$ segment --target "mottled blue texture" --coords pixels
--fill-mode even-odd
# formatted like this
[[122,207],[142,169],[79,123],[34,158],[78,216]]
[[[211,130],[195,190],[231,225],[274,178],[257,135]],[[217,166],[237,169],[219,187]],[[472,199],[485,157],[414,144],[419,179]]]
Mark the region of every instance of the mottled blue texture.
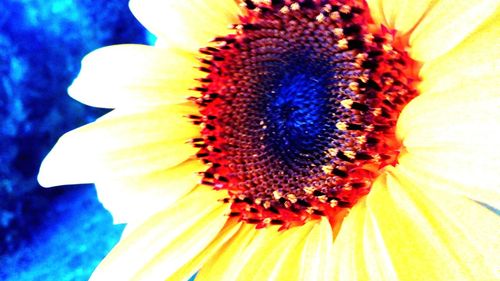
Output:
[[270,137],[265,139],[267,146],[273,149],[267,153],[275,153],[281,160],[290,165],[309,165],[308,155],[314,155],[313,158],[322,159],[325,145],[329,145],[329,140],[336,121],[335,116],[337,108],[331,104],[337,98],[333,93],[334,87],[339,83],[333,77],[337,77],[336,69],[331,67],[328,62],[306,52],[299,52],[288,54],[273,61],[266,61],[262,63],[264,75],[259,76],[262,92],[262,97],[256,99],[253,114],[264,112],[265,133]]
[[324,104],[324,100],[328,99],[328,93],[324,85],[325,78],[303,70],[296,73],[288,73],[281,78],[281,82],[277,90],[270,103],[268,115],[273,127],[273,140],[277,142],[276,146],[281,147],[289,153],[295,154],[304,153],[315,148],[315,142],[323,130],[323,120],[329,109]]
[[[0,196],[0,250],[3,259],[9,258],[9,263],[0,262],[2,271],[27,271],[43,268],[37,262],[47,259],[43,270],[57,272],[54,278],[42,278],[36,280],[86,280],[93,267],[107,251],[110,245],[116,242],[119,231],[110,224],[109,214],[100,207],[95,196],[84,193],[86,205],[84,209],[73,188],[42,189],[36,182],[36,176],[42,159],[63,133],[93,120],[106,111],[84,106],[68,97],[65,91],[80,69],[80,61],[85,54],[99,47],[119,43],[146,43],[150,37],[130,13],[127,0],[82,0],[78,1],[60,0],[8,0],[0,2]],[[85,239],[72,239],[72,235],[85,231],[91,246],[99,241],[109,246],[97,249],[85,244]],[[87,218],[92,213],[94,231],[86,231],[85,224],[77,223]],[[74,259],[71,264],[58,265],[55,259],[63,256]],[[66,209],[69,216],[58,216],[54,208]],[[73,279],[71,273],[74,267],[84,268]],[[90,247],[84,252],[75,252],[75,248]],[[64,197],[68,191],[74,196]],[[17,280],[31,280],[28,276]],[[40,240],[41,234],[45,240]]]
[[64,194],[51,197],[51,208],[46,210],[40,210],[37,215],[41,217],[37,229],[30,240],[21,241],[21,247],[7,255],[0,256],[0,280],[9,281],[48,280],[87,280],[95,267],[116,242],[122,231],[123,225],[112,226],[112,217],[106,212],[95,198],[95,190],[90,186],[70,187]]

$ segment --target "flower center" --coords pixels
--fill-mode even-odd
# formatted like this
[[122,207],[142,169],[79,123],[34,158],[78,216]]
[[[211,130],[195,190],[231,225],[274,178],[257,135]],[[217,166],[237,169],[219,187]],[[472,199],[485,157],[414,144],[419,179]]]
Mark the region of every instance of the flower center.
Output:
[[246,12],[232,34],[214,39],[213,45],[199,50],[203,54],[201,70],[208,74],[197,89],[202,95],[192,99],[200,108],[200,115],[189,117],[201,127],[201,137],[191,140],[200,150],[197,156],[210,166],[203,174],[203,183],[229,192],[225,202],[231,204],[231,215],[261,227],[271,224],[281,224],[283,229],[325,216],[334,222],[368,192],[374,179],[382,167],[395,163],[399,149],[395,134],[396,121],[402,108],[417,94],[410,71],[412,62],[408,56],[393,45],[393,34],[387,30],[379,30],[372,22],[364,1],[260,1],[265,3],[246,2]]

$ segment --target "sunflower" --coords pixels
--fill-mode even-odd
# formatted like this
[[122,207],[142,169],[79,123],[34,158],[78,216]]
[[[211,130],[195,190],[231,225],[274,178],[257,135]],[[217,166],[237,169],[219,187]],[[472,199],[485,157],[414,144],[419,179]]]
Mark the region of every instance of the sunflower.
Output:
[[81,72],[68,91],[71,96],[85,104],[114,110],[92,123],[65,134],[43,162],[38,181],[44,186],[95,182],[100,201],[112,212],[116,223],[128,223],[121,240],[97,268],[91,280],[186,280],[196,273],[197,280],[499,280],[500,218],[485,206],[500,207],[500,148],[500,98],[498,91],[500,28],[498,19],[500,2],[495,0],[367,0],[300,0],[246,1],[222,0],[131,0],[131,11],[159,39],[154,46],[132,45],[111,46],[94,51],[83,59]]

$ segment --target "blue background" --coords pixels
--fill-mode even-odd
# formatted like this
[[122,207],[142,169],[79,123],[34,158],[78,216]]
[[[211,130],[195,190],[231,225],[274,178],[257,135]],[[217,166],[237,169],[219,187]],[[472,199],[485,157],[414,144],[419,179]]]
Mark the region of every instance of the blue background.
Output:
[[105,110],[87,107],[69,98],[66,93],[67,88],[78,73],[82,57],[89,52],[102,46],[123,43],[147,43],[153,39],[133,17],[128,9],[127,0],[1,0],[0,5],[0,280],[86,280],[100,261],[118,240],[124,225],[113,225],[110,214],[104,210],[98,201],[93,186],[75,186],[44,189],[37,184],[36,177],[41,161],[62,134],[67,131],[87,123],[104,114]]
[[79,72],[81,58],[87,53],[101,46],[122,43],[146,43],[151,37],[129,12],[127,0],[78,0],[74,1],[60,0],[2,0],[0,4],[0,184],[0,280],[87,280],[94,268],[120,237],[123,226],[113,225],[110,214],[104,210],[96,198],[94,187],[89,185],[44,189],[37,184],[36,177],[42,159],[63,133],[91,121],[106,112],[102,109],[90,108],[78,103],[67,96],[66,89]]

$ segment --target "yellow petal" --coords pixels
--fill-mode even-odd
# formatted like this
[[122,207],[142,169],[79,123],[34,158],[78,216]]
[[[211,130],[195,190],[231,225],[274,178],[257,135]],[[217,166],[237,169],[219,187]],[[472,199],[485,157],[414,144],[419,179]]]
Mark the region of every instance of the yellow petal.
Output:
[[166,280],[171,281],[186,280],[190,277],[194,275],[205,263],[211,259],[227,244],[229,239],[233,237],[242,227],[242,223],[237,223],[236,220],[231,220],[230,218],[222,230],[218,233],[216,238],[197,256],[186,264]]
[[195,52],[200,48],[206,46],[209,41],[218,36],[222,36],[227,35],[230,31],[229,26],[238,22],[239,8],[235,0],[186,0],[182,1],[170,0],[131,0],[129,5],[133,13],[146,28],[163,40],[167,42],[172,46]]
[[[477,278],[473,280],[498,280],[499,275],[495,279],[495,270],[498,273],[500,242],[498,238],[498,234],[500,230],[500,217],[491,211],[471,200],[462,196],[451,195],[449,192],[437,190],[429,191],[426,187],[415,182],[408,190],[408,195],[420,200],[415,200],[416,205],[419,206],[423,213],[434,227],[438,237],[446,237],[445,241],[453,253],[471,274]],[[408,178],[398,169],[394,169],[394,177],[398,178],[400,182],[412,182],[412,178]]]
[[239,230],[228,242],[214,258],[208,261],[201,269],[196,278],[197,281],[202,280],[235,281],[241,271],[257,249],[261,247],[264,242],[271,239],[278,234],[277,228],[256,230],[254,225],[247,224],[243,224]]
[[495,14],[500,4],[499,0],[479,0],[475,1],[463,0],[441,0],[436,3],[423,18],[411,34],[409,43],[411,47],[410,52],[411,57],[420,61],[430,61],[447,52],[457,45],[478,28],[482,23]]
[[[184,233],[161,250],[148,264],[144,265],[138,273],[134,275],[134,280],[163,280],[178,272],[181,268],[185,266],[202,253],[209,246],[216,241],[220,248],[222,241],[218,241],[220,232],[218,232],[224,225],[227,220],[226,216],[229,211],[229,205],[226,204],[225,208],[221,208],[199,223]],[[230,238],[226,235],[225,239]]]
[[287,280],[291,281],[300,280],[300,268],[309,264],[301,264],[301,256],[306,238],[310,234],[311,228],[319,222],[313,221],[302,226],[291,228],[285,231],[280,232],[271,239],[267,239],[261,243],[257,250],[243,269],[236,280],[242,281],[265,280]]
[[101,263],[93,274],[90,280],[163,280],[174,273],[198,254],[215,239],[227,220],[226,214],[229,210],[229,204],[225,204],[218,201],[228,194],[224,192],[218,192],[205,187],[200,187],[166,210],[158,213],[151,217],[121,240]]
[[495,254],[499,251],[498,231],[500,227],[500,218],[490,211],[474,202],[462,197],[443,192],[439,193],[414,184],[403,176],[398,173],[397,169],[388,169],[387,177],[382,177],[376,182],[367,198],[368,212],[372,214],[374,221],[372,225],[377,227],[383,239],[399,280],[420,280],[424,275],[426,280],[495,280],[494,273],[495,267],[498,263],[498,259]]
[[474,200],[485,203],[496,208],[500,208],[500,181],[498,177],[500,158],[482,161],[480,157],[472,155],[469,156],[465,155],[460,156],[460,152],[448,153],[448,155],[442,152],[432,155],[432,152],[427,152],[423,149],[408,153],[402,154],[398,161],[400,162],[399,171],[415,182],[430,189],[442,190],[454,194],[458,194],[466,196]]
[[[368,276],[367,280],[399,281],[399,280],[393,266],[390,255],[381,233],[377,224],[373,212],[366,212],[365,223],[363,237],[363,251],[364,259]],[[371,206],[372,200],[364,204],[367,204],[366,210],[371,210],[374,208],[379,208],[382,206]],[[390,244],[390,241],[386,242]]]
[[420,74],[422,81],[419,85],[421,95],[438,94],[447,90],[456,94],[455,92],[461,93],[467,95],[471,93],[478,97],[499,95],[497,90],[500,85],[498,78],[498,74],[500,69],[500,35],[499,11],[496,16],[492,16],[489,20],[485,22],[475,31],[460,44],[444,55],[423,65]]
[[[470,75],[466,73],[468,67],[464,67],[464,70],[454,76],[443,75],[442,80],[438,81],[435,79],[424,81],[418,86],[422,96],[441,95],[445,95],[452,96],[454,99],[471,98],[477,99],[498,97],[498,92],[497,90],[500,86],[500,82],[498,78],[498,70],[486,73],[484,75],[474,74]],[[490,67],[486,64],[474,66],[469,68],[471,72],[477,71],[480,73]]]
[[168,207],[190,191],[201,182],[201,178],[198,173],[206,170],[206,166],[197,160],[188,160],[178,165],[168,169],[155,171],[147,174],[134,176],[104,178],[96,182],[96,188],[99,199],[106,209],[110,211],[113,216],[114,223],[129,223],[146,218],[152,214]]
[[[397,132],[405,147],[405,151],[398,160],[404,170],[418,179],[422,173],[428,175],[418,180],[424,182],[429,181],[428,185],[458,193],[494,206],[499,206],[500,200],[498,192],[500,185],[500,179],[497,174],[500,169],[500,150],[496,148],[496,144],[500,142],[500,135],[496,133],[500,128],[500,97],[493,95],[484,95],[466,91],[470,88],[465,88],[454,91],[448,91],[433,95],[420,96],[414,99],[403,111],[398,121]],[[485,91],[495,91],[495,89],[485,89]]]
[[438,0],[421,0],[417,1],[413,0],[405,0],[401,1],[395,0],[390,0],[388,1],[384,0],[384,12],[387,16],[389,22],[393,23],[393,27],[400,33],[405,34],[409,32],[425,17],[427,13]]
[[82,61],[82,68],[80,73],[68,90],[70,96],[81,102],[92,106],[110,108],[148,106],[173,103],[183,103],[189,97],[195,94],[191,89],[197,86],[195,79],[204,76],[196,67],[200,65],[194,56],[183,55],[171,49],[154,47],[142,45],[116,45],[99,49],[88,54]]
[[437,0],[422,0],[418,1],[410,0],[367,0],[371,15],[377,25],[383,25],[393,29],[397,30],[399,36],[403,36],[412,30],[432,7]]
[[380,0],[367,0],[367,3],[369,8],[370,14],[372,18],[377,25],[378,26],[382,25],[387,26],[389,26],[385,18],[382,6],[384,1]]
[[474,151],[489,153],[495,153],[499,149],[491,149],[491,145],[499,143],[500,135],[496,133],[500,127],[500,96],[486,97],[478,97],[472,92],[467,97],[467,92],[458,89],[454,92],[448,91],[430,96],[418,96],[405,107],[400,116],[397,126],[397,134],[407,148],[418,147],[457,147],[461,148],[466,147]]
[[432,6],[437,0],[422,0],[418,1],[410,0],[379,0],[380,9],[383,13],[385,25],[393,29],[396,29],[400,35],[404,35],[409,31],[424,17],[426,13]]
[[343,281],[344,280],[369,280],[367,275],[366,266],[364,261],[363,246],[364,225],[366,213],[366,206],[364,198],[354,206],[343,221],[338,235],[335,240],[333,247],[334,261],[332,265],[332,269],[334,276],[333,280]]
[[386,22],[388,27],[395,27],[395,23],[396,17],[398,13],[403,12],[402,7],[405,3],[404,2],[406,1],[383,0],[385,1],[381,1],[383,13]]
[[113,111],[95,122],[64,134],[52,150],[43,161],[38,179],[42,186],[52,186],[64,184],[87,183],[95,182],[99,179],[118,176],[143,174],[165,169],[177,165],[192,156],[197,150],[185,141],[198,135],[198,128],[190,123],[184,115],[196,113],[196,108],[188,105],[177,105],[156,107],[145,111],[128,112]]
[[303,249],[298,249],[302,251],[299,267],[299,276],[298,280],[333,280],[333,272],[332,268],[333,260],[333,238],[332,227],[327,219],[323,217],[319,223],[313,225],[313,228],[306,239]]

